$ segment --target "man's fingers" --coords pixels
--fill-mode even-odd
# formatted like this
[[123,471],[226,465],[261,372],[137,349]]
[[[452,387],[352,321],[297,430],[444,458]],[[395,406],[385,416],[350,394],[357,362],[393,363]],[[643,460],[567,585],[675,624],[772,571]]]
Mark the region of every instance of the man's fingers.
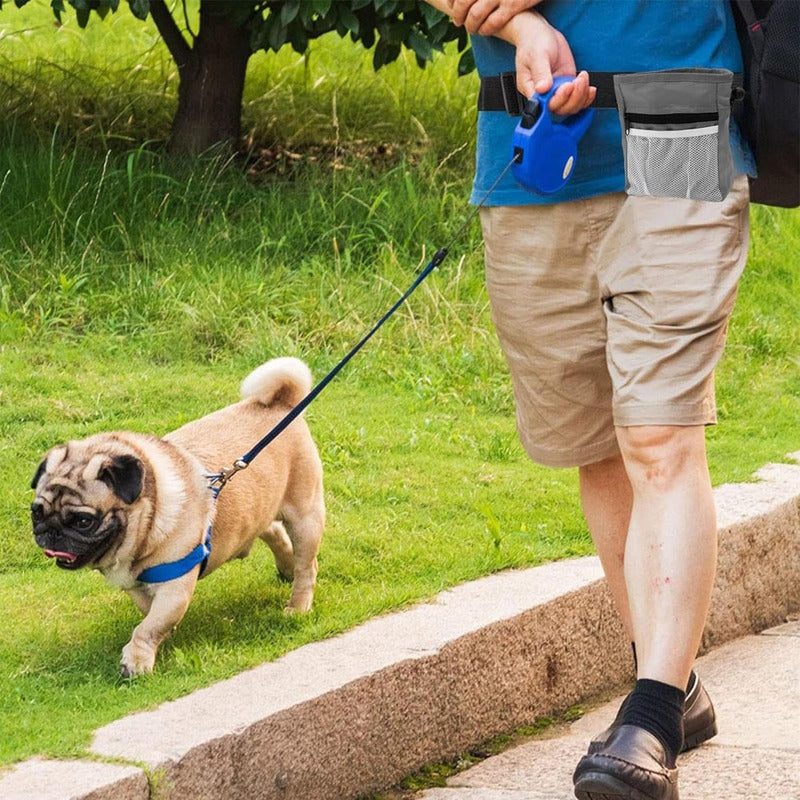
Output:
[[[470,31],[472,34],[476,32],[483,36],[493,36],[503,29],[510,17],[503,13],[498,8],[491,12],[476,31]],[[466,25],[469,31],[469,23]]]
[[572,82],[563,84],[556,92],[549,102],[548,107],[551,112],[561,115],[575,114],[587,107],[593,102],[596,95],[596,88],[589,85],[589,74],[583,71]]
[[571,114],[575,113],[582,108],[584,97],[581,87],[576,85],[574,81],[561,85],[549,102],[548,107],[551,112],[562,115]]
[[553,80],[553,73],[549,62],[547,58],[535,57],[532,64],[532,78],[534,85],[535,91],[541,94],[545,93],[552,88]]
[[[467,30],[471,33],[477,33],[483,36],[497,36],[519,11],[514,5],[502,0],[483,0],[487,4],[481,8],[478,3],[482,0],[476,0],[473,10],[475,10],[476,16],[474,22],[468,17],[466,23]],[[478,26],[474,27],[478,20],[477,12],[479,8],[483,11],[483,18]]]
[[471,4],[462,0],[448,0],[450,7],[452,20],[455,25],[459,26],[463,26],[465,20]]
[[476,33],[483,24],[489,15],[495,10],[496,4],[496,0],[454,0],[452,8],[453,13],[452,18],[454,23],[459,26],[463,25],[469,33]]
[[452,11],[453,22],[457,25],[463,25],[470,34],[479,34],[485,36],[494,36],[500,32],[515,14],[514,7],[503,3],[503,0],[453,0]]
[[535,94],[545,94],[552,86],[552,76],[549,72],[535,71],[523,68],[522,70],[517,72],[517,90],[527,98],[531,97]]

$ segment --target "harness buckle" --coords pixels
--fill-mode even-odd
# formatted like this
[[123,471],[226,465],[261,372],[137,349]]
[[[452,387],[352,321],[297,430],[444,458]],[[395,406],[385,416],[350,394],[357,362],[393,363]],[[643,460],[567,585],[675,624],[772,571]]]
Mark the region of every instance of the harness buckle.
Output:
[[511,116],[521,116],[525,99],[519,92],[516,85],[516,72],[505,72],[499,74],[500,87],[504,106],[507,113]]

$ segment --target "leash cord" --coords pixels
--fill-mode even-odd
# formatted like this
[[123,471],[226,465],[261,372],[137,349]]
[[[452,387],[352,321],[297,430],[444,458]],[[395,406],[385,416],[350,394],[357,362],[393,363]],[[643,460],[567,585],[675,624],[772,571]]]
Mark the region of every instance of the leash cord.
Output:
[[300,415],[410,296],[432,271],[444,261],[454,243],[459,239],[505,176],[514,163],[518,162],[519,156],[516,152],[496,180],[469,214],[453,236],[447,246],[437,250],[428,264],[422,269],[409,287],[403,294],[358,342],[311,390],[306,396],[283,417],[271,430],[248,451],[228,467],[223,467],[219,473],[207,475],[212,487],[220,489],[239,471],[245,468]]

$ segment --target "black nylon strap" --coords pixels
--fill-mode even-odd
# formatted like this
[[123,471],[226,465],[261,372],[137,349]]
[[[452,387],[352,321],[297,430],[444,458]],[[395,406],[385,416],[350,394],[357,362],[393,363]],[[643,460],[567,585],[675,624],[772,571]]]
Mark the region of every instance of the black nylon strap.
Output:
[[[516,90],[516,72],[508,72],[493,76],[481,77],[478,98],[478,111],[505,111],[512,116],[520,116],[524,105],[527,99]],[[630,73],[592,72],[590,76],[590,84],[597,87],[597,95],[592,107],[597,108],[617,108],[613,79],[615,75]],[[742,86],[743,78],[742,73],[734,73],[733,84],[735,89]],[[738,96],[734,96],[733,100],[742,99]]]
[[[506,72],[496,76],[481,77],[478,99],[478,111],[505,111],[512,116],[520,116],[524,105],[527,99],[516,90],[516,72]],[[590,74],[590,84],[597,87],[597,97],[592,106],[598,108],[616,108],[616,100],[613,82],[614,73],[608,72],[594,72]]]

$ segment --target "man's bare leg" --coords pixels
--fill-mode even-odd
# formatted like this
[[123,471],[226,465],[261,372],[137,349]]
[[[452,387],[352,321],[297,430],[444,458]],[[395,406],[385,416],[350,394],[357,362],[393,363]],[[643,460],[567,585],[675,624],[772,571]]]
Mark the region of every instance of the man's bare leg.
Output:
[[633,492],[621,454],[598,462],[579,468],[581,502],[585,518],[619,614],[631,642],[634,638],[624,571],[625,551],[633,499]]
[[704,427],[640,426],[616,429],[633,493],[633,502],[624,558],[624,572],[638,661],[638,676],[662,682],[683,689],[686,685],[700,642],[709,607],[716,566],[717,538],[715,508],[706,457]]

